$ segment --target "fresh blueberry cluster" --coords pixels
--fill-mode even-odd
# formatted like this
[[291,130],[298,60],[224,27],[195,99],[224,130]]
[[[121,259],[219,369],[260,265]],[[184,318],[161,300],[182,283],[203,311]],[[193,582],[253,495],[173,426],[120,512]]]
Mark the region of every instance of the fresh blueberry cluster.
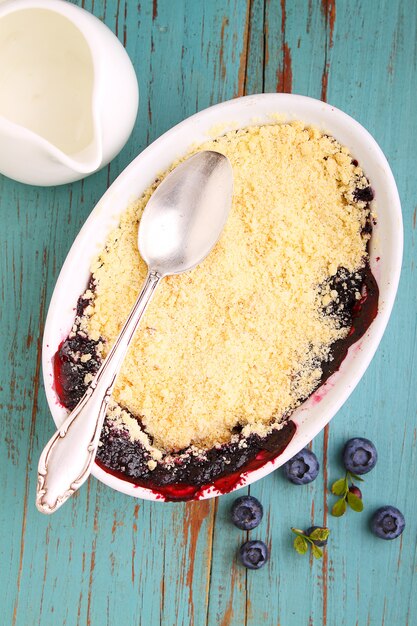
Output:
[[[363,510],[362,492],[353,481],[364,482],[361,476],[371,471],[377,463],[378,455],[375,445],[367,438],[356,437],[347,441],[344,447],[342,457],[346,472],[344,477],[334,482],[331,489],[333,494],[339,497],[332,509],[332,514],[337,517],[343,515],[349,506],[352,510],[359,512]],[[317,457],[310,449],[304,448],[282,466],[283,475],[293,484],[304,485],[312,482],[317,478],[320,467]],[[403,515],[395,506],[383,506],[374,513],[371,520],[371,530],[377,537],[387,540],[396,539],[405,529],[405,520]],[[263,516],[263,506],[254,496],[241,496],[234,501],[231,511],[232,522],[242,530],[248,531],[258,527]],[[296,536],[294,540],[294,548],[300,554],[305,554],[310,549],[314,558],[322,558],[322,549],[327,545],[330,529],[314,525],[305,530],[290,528]],[[238,552],[243,565],[249,569],[259,569],[264,566],[270,556],[265,542],[258,540],[245,541]]]
[[[332,484],[332,493],[339,497],[332,509],[332,514],[337,517],[344,514],[348,506],[353,510],[359,512],[363,510],[362,492],[352,481],[364,482],[361,476],[371,471],[376,465],[378,458],[378,454],[375,446],[370,440],[365,438],[356,437],[347,441],[344,447],[342,456],[344,465],[346,470],[345,477]],[[396,508],[392,506],[383,506],[376,511],[371,520],[371,530],[377,537],[387,540],[395,539],[402,533],[405,527],[405,520],[403,514]]]
[[[242,530],[250,531],[259,525],[263,516],[263,507],[259,500],[250,495],[237,498],[232,505],[231,513],[231,517],[233,524]],[[240,559],[243,565],[249,569],[259,569],[264,566],[268,559],[269,555],[268,548],[264,542],[259,540],[252,540],[246,542],[240,547],[239,554]]]
[[378,459],[377,451],[373,443],[369,439],[356,437],[347,441],[344,447],[342,457],[346,472],[344,477],[333,483],[331,490],[334,495],[339,496],[332,509],[332,514],[337,517],[343,516],[348,507],[357,512],[361,512],[364,507],[362,499],[362,492],[354,483],[354,481],[363,482],[362,475],[371,471],[375,466]]
[[[311,483],[317,478],[320,469],[320,465],[316,455],[309,448],[304,448],[282,466],[282,470],[285,477],[292,483],[298,485],[303,485]],[[321,548],[327,546],[328,537],[330,532],[328,528],[317,526],[312,526],[305,531],[295,528],[290,528],[296,536],[293,544],[296,551],[300,554],[305,554],[310,546],[312,554],[316,558],[321,558],[323,553]]]

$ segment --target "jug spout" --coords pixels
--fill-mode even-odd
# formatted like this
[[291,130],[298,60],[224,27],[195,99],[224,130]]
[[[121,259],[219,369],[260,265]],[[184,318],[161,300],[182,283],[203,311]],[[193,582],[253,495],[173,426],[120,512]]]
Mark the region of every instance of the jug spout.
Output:
[[[90,174],[95,171],[100,167],[102,159],[101,151],[96,150],[93,154],[90,155],[90,150],[86,150],[81,153],[74,156],[71,160],[70,156],[67,161],[69,165],[74,171],[84,175]],[[64,158],[62,162],[65,162]]]
[[0,116],[0,172],[20,182],[45,186],[60,184],[80,179],[100,168],[102,161],[101,138],[97,137],[92,143],[79,153],[72,155],[67,154],[43,138],[26,128],[13,123]]
[[68,153],[61,150],[52,144],[46,147],[53,160],[60,162],[67,167],[83,176],[90,174],[98,169],[102,163],[103,159],[102,144],[101,137],[98,126],[98,123],[94,121],[94,128],[92,140],[83,148],[79,151],[74,153]]

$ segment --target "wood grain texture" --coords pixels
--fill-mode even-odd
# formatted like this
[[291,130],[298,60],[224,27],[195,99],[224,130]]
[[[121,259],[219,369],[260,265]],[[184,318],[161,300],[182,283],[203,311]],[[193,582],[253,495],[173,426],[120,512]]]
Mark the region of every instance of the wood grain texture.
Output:
[[[321,0],[141,0],[87,0],[78,3],[104,21],[123,42],[137,70],[141,93],[139,117],[129,143],[107,168],[84,181],[57,188],[32,188],[0,176],[1,248],[1,352],[0,405],[2,429],[0,452],[3,499],[0,509],[0,623],[6,626],[114,625],[171,626],[196,625],[224,626],[417,625],[417,500],[414,492],[417,475],[417,279],[417,180],[415,176],[417,135],[415,96],[417,88],[417,4],[412,0]],[[375,136],[391,163],[404,207],[405,252],[400,289],[390,324],[373,362],[353,395],[331,424],[312,444],[323,466],[319,479],[307,487],[286,484],[279,471],[249,488],[264,503],[265,520],[250,536],[266,540],[271,548],[271,561],[261,572],[247,572],[236,562],[236,551],[247,535],[232,526],[227,516],[234,495],[203,503],[165,504],[136,501],[110,490],[94,480],[52,518],[41,517],[34,505],[36,466],[41,448],[53,431],[40,376],[40,344],[46,310],[57,275],[72,241],[91,210],[111,182],[146,145],[178,121],[211,104],[245,93],[282,90],[323,98],[354,116]],[[381,459],[363,487],[366,511],[335,520],[327,513],[333,501],[327,486],[341,473],[340,452],[345,439],[362,434],[376,442]],[[326,558],[319,563],[293,553],[290,526],[306,527],[327,522],[332,529]],[[397,505],[406,515],[407,527],[401,540],[386,543],[373,537],[367,528],[372,510],[388,502]]]

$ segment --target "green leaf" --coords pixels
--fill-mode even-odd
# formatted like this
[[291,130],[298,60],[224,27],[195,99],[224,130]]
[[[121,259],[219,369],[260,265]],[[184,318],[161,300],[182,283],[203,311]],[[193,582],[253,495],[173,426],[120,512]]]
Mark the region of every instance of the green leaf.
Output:
[[291,531],[297,535],[304,536],[305,534],[303,530],[292,527],[291,526]]
[[330,530],[326,528],[318,528],[316,529],[310,533],[309,538],[314,541],[316,540],[319,541],[325,541],[328,537],[330,533]]
[[350,478],[354,478],[356,480],[360,482],[364,482],[364,479],[359,476],[359,475],[349,472],[347,472]]
[[346,501],[344,498],[340,498],[342,499],[337,500],[333,507],[331,512],[333,516],[339,517],[343,515],[346,511],[347,505],[346,506]]
[[331,490],[334,495],[340,496],[344,496],[346,493],[348,489],[348,482],[346,478],[343,478],[338,480],[332,484]]
[[308,548],[308,544],[305,538],[301,537],[302,536],[297,536],[294,540],[294,547],[298,554],[304,554],[307,552]]
[[357,512],[361,512],[362,511],[364,507],[362,499],[361,499],[354,494],[350,492],[348,492],[347,497],[347,501],[349,505],[353,510]]
[[323,554],[322,550],[314,544],[311,544],[311,549],[313,556],[317,559],[321,558]]

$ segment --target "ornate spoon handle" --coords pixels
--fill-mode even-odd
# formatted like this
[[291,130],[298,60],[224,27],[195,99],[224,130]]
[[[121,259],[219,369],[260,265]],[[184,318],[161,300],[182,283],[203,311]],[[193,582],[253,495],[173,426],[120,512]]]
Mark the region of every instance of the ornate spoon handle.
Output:
[[54,513],[88,478],[96,455],[100,435],[108,403],[116,378],[139,322],[161,278],[157,272],[149,271],[141,291],[120,333],[107,357],[103,362],[83,397],[45,447],[39,459],[36,504],[39,511],[46,514]]

